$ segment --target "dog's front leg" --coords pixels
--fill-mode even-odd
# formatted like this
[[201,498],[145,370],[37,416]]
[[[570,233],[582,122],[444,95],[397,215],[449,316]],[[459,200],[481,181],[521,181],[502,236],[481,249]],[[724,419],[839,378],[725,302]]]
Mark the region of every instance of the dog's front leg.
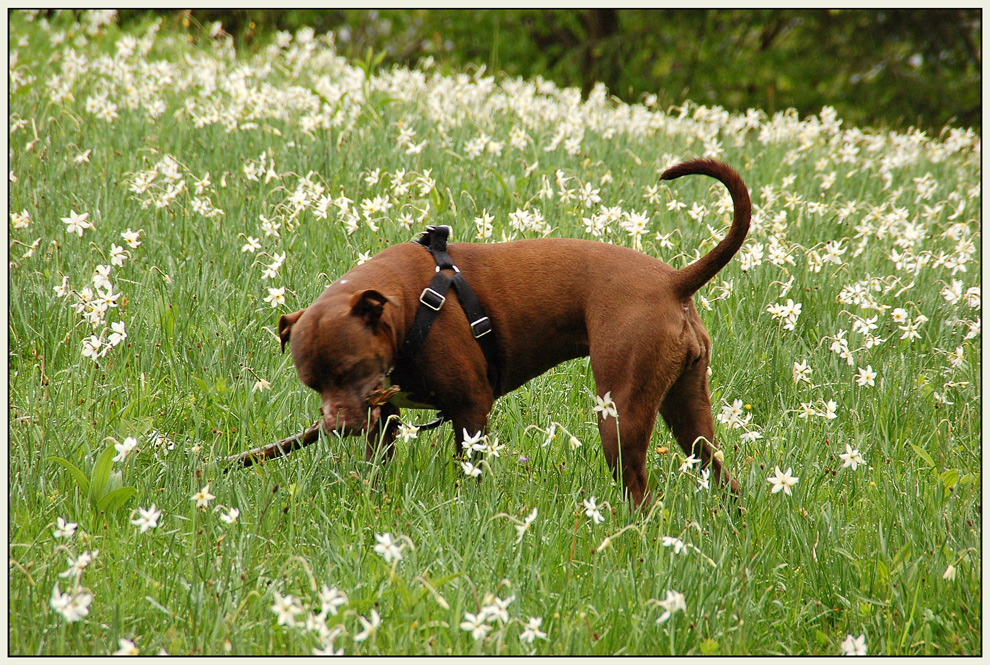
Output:
[[[469,445],[479,445],[478,439],[487,434],[487,427],[490,410],[494,400],[489,398],[477,403],[472,404],[464,408],[455,410],[449,414],[454,431],[454,442],[455,446],[454,455],[455,459],[463,459]],[[446,408],[443,413],[449,413]]]

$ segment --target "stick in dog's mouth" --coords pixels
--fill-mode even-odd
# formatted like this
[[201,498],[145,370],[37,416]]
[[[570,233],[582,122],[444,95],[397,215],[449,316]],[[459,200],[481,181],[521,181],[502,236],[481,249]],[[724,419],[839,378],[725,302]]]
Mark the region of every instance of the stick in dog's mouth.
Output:
[[[253,449],[239,454],[226,457],[222,460],[229,465],[251,466],[275,458],[285,456],[295,450],[310,445],[318,440],[322,423],[322,419],[302,433],[272,444]],[[396,385],[385,387],[383,383],[371,392],[366,401],[368,408],[381,407],[402,390]]]

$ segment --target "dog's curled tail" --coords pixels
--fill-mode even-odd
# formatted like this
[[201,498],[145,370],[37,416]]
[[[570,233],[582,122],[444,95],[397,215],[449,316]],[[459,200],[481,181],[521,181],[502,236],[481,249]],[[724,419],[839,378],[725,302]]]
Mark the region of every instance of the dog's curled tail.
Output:
[[715,178],[725,185],[731,196],[734,208],[733,220],[729,231],[723,240],[707,254],[685,268],[677,271],[678,285],[681,297],[688,297],[692,295],[717,274],[740,248],[748,232],[751,216],[751,204],[748,189],[737,172],[724,163],[708,159],[698,159],[676,165],[662,172],[660,180],[672,180],[685,175],[700,174]]

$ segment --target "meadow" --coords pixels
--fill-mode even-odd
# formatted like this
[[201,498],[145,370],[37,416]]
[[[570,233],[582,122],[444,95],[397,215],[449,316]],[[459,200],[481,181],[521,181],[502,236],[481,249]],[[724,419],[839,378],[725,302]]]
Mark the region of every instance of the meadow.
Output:
[[[738,113],[688,103],[663,111],[649,95],[636,105],[619,103],[598,86],[589,94],[480,70],[449,71],[427,58],[414,69],[382,68],[374,57],[354,63],[335,55],[333,36],[284,32],[255,52],[238,52],[219,24],[166,34],[154,22],[123,33],[107,11],[49,17],[18,11],[9,15],[8,646],[10,654],[727,654],[981,655],[981,136],[966,128],[948,128],[937,136],[848,126],[827,106],[817,115]],[[661,422],[653,436],[649,468],[656,501],[643,513],[630,507],[603,460],[595,419],[594,382],[586,359],[567,362],[497,402],[475,480],[454,458],[451,427],[404,434],[388,467],[364,462],[364,440],[329,437],[284,459],[228,473],[218,459],[301,432],[319,415],[319,397],[300,382],[275,333],[278,317],[304,307],[348,269],[430,224],[449,224],[455,241],[490,242],[541,236],[586,238],[627,245],[681,268],[712,247],[729,226],[731,203],[720,184],[700,176],[659,184],[664,168],[699,155],[721,159],[739,170],[754,199],[753,227],[739,255],[694,298],[713,340],[711,386],[718,444],[742,488],[741,511],[682,453]],[[403,412],[407,424],[426,422],[431,412]]]

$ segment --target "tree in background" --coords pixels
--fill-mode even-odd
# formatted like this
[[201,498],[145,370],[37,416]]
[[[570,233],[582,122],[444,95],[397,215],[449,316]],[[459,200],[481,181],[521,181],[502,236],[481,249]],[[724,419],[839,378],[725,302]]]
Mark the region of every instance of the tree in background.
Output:
[[[802,115],[817,113],[825,105],[834,106],[844,119],[859,125],[917,126],[937,133],[944,125],[981,126],[981,11],[977,9],[917,10],[664,10],[625,9],[513,10],[202,10],[159,12],[171,21],[204,24],[217,20],[248,49],[265,33],[308,25],[319,31],[336,31],[341,52],[352,57],[364,57],[369,49],[387,54],[387,62],[409,64],[430,55],[442,66],[484,65],[490,70],[526,77],[539,75],[563,85],[588,89],[599,80],[624,101],[639,101],[644,94],[656,95],[661,108],[688,100],[738,111],[756,107],[771,113],[794,106]],[[122,21],[135,20],[148,12],[131,10],[121,12]]]

